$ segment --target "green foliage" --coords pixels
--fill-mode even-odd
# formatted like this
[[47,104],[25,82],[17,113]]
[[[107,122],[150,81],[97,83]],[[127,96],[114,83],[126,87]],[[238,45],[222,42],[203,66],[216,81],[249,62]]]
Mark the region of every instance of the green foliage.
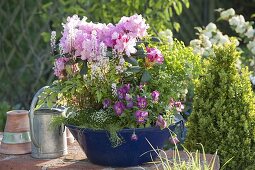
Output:
[[[41,11],[41,15],[43,19],[52,21],[53,30],[57,30],[58,27],[63,20],[61,18],[65,18],[71,14],[77,14],[81,16],[86,16],[91,21],[107,23],[117,23],[122,16],[130,16],[136,13],[143,15],[150,25],[155,34],[156,32],[167,29],[174,29],[178,31],[180,28],[180,24],[171,20],[174,14],[180,15],[183,10],[183,6],[189,8],[189,0],[131,0],[79,0],[75,1],[69,0],[58,0],[53,3],[52,1],[44,2]],[[43,33],[44,39],[49,41],[49,33]],[[52,11],[55,6],[57,6],[56,12],[52,13]]]
[[6,115],[7,111],[11,108],[10,105],[6,102],[0,102],[0,131],[4,131],[6,120]]
[[[153,149],[157,154],[159,158],[159,162],[153,162],[155,165],[157,170],[161,169],[166,170],[214,170],[217,166],[215,163],[217,159],[217,150],[211,160],[207,160],[204,148],[202,144],[196,144],[202,149],[202,153],[200,153],[197,149],[194,154],[190,152],[185,148],[184,147],[184,151],[187,156],[187,158],[183,159],[184,158],[180,156],[180,154],[176,144],[174,149],[170,159],[168,156],[165,152],[166,151],[161,151],[159,154],[156,149],[149,143]],[[222,166],[222,168],[227,164],[227,163]],[[156,165],[159,164],[160,162],[160,165]]]
[[152,83],[154,88],[159,88],[159,91],[165,95],[161,95],[167,100],[171,97],[177,99],[183,99],[186,95],[187,91],[192,85],[192,79],[196,79],[200,74],[202,70],[201,65],[201,60],[200,56],[194,54],[191,48],[186,46],[181,42],[175,40],[173,44],[160,44],[160,50],[161,50],[165,60],[165,65],[163,65],[164,69],[161,70],[151,71],[152,77],[157,77],[157,79],[153,79],[151,83]]
[[222,164],[233,157],[233,158],[226,166],[227,169],[248,169],[255,166],[255,125],[255,101],[249,79],[247,68],[241,70],[240,74],[236,67],[236,63],[240,55],[236,50],[234,44],[229,44],[224,46],[214,47],[214,55],[209,57],[209,63],[203,76],[196,82],[195,89],[195,94],[192,113],[188,120],[188,132],[185,144],[188,149],[194,150],[198,149],[196,143],[202,143],[205,148],[206,153],[212,153],[218,149],[220,158]]

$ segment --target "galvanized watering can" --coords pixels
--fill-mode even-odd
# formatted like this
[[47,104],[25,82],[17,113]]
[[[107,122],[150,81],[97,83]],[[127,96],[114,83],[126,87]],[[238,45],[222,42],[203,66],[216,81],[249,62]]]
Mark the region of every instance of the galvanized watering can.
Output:
[[60,157],[67,154],[67,146],[65,126],[63,125],[62,125],[58,127],[51,127],[50,124],[52,117],[57,115],[61,115],[65,116],[66,109],[62,108],[49,108],[44,106],[36,110],[35,111],[35,107],[38,101],[38,96],[49,86],[44,86],[46,87],[41,88],[35,95],[32,101],[30,108],[29,118],[30,122],[31,137],[32,143],[32,154],[31,152],[32,157],[37,158],[44,158],[46,159],[51,158],[55,158]]

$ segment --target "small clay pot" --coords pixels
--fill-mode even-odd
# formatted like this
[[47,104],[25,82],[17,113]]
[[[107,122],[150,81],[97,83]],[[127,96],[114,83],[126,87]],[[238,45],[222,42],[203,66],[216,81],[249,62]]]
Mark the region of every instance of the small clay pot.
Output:
[[30,130],[28,113],[30,113],[26,110],[14,110],[7,112],[7,119],[3,135],[3,138],[0,147],[0,153],[7,154],[23,154],[30,153],[31,151],[31,145]]

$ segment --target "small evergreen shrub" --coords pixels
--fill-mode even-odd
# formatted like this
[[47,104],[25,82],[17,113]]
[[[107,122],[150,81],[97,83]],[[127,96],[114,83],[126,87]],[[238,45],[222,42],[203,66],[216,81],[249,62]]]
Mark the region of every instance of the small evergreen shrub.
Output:
[[223,46],[214,47],[214,55],[209,57],[206,69],[202,77],[195,84],[195,93],[192,113],[188,120],[188,132],[185,145],[190,150],[194,150],[199,149],[197,143],[202,143],[205,149],[206,153],[214,153],[217,149],[220,157],[221,165],[233,158],[226,166],[226,169],[236,170],[251,169],[255,168],[255,104],[254,96],[249,79],[249,74],[247,68],[242,69],[240,73],[236,67],[236,63],[240,55],[236,50],[234,44],[228,44]]

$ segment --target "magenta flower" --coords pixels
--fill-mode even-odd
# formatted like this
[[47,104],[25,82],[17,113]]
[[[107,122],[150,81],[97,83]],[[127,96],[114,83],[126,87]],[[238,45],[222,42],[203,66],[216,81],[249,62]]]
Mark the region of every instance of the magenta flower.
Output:
[[167,123],[162,116],[163,115],[159,115],[157,121],[156,122],[156,126],[158,126],[163,129],[167,127]]
[[149,48],[147,47],[146,49],[147,53],[147,57],[149,61],[155,63],[162,64],[164,60],[164,58],[161,52],[161,51],[156,48]]
[[135,112],[135,116],[138,123],[145,123],[145,122],[148,117],[148,112],[146,111],[138,110]]
[[183,106],[181,102],[175,102],[175,104],[174,104],[176,108],[176,111],[181,112],[182,112],[183,108],[184,110],[184,104]]
[[104,109],[109,107],[111,103],[111,100],[109,99],[104,99],[103,103],[103,107]]
[[160,93],[156,90],[152,92],[151,95],[153,102],[156,103],[158,102]]
[[134,133],[136,132],[134,132],[131,137],[132,142],[133,141],[137,141],[138,140],[138,136]]
[[125,108],[125,106],[122,102],[118,101],[117,103],[116,101],[113,107],[114,111],[115,111],[116,115],[120,116],[123,112]]
[[175,145],[179,143],[180,142],[176,135],[171,137],[170,136],[169,140],[171,144]]
[[137,106],[141,109],[143,109],[147,107],[147,101],[145,97],[139,97],[138,95],[137,100]]

